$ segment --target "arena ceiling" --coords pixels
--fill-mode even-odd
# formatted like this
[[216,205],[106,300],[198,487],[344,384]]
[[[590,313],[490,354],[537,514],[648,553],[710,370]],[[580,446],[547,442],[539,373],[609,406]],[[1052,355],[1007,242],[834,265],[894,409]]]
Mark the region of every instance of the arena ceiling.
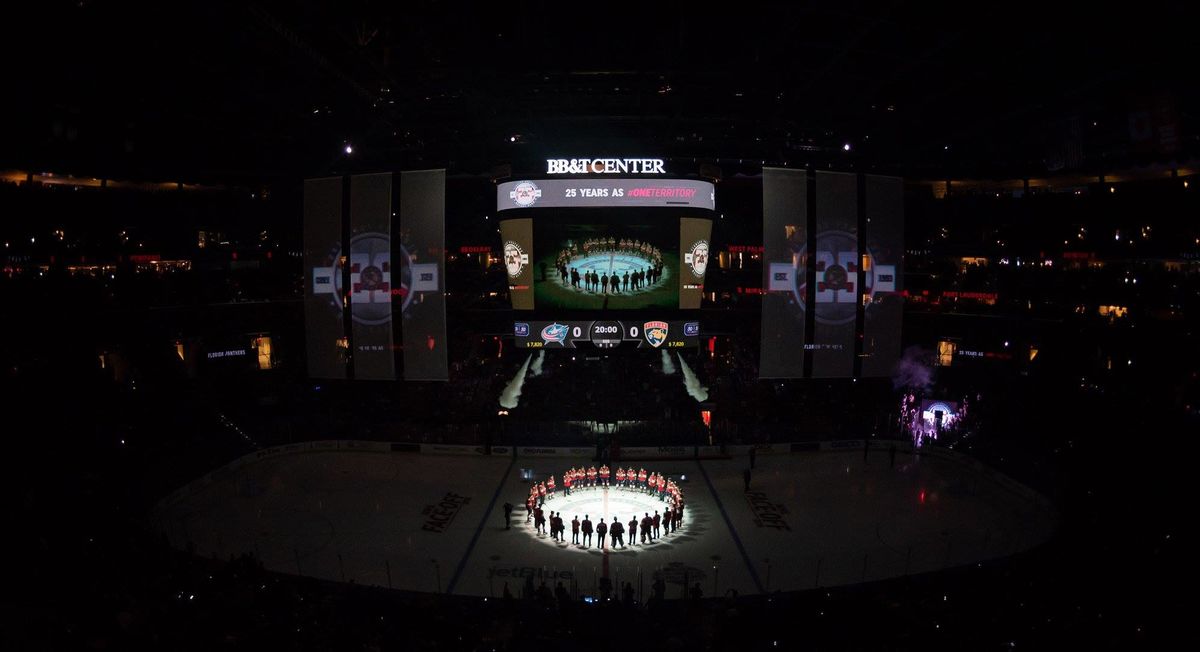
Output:
[[80,0],[69,3],[35,3],[7,60],[13,92],[0,167],[126,178],[204,180],[291,178],[331,171],[449,165],[454,172],[485,175],[501,162],[552,156],[631,152],[668,158],[722,159],[725,171],[763,161],[885,171],[926,178],[1046,175],[1187,160],[1200,150],[1195,118],[1197,94],[1188,44],[1193,21],[1186,3],[1144,3],[1114,11],[1102,5],[1057,9],[1051,3],[959,5],[849,2],[734,3],[717,11],[698,3],[595,4],[566,13],[556,2],[468,4],[438,0],[412,2],[281,0],[127,4]]

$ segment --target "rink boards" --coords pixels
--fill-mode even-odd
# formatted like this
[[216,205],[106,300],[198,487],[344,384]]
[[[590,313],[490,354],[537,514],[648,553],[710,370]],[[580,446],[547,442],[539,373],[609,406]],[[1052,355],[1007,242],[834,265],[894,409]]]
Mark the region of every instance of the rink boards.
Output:
[[[296,449],[244,460],[213,473],[166,498],[155,513],[156,522],[175,547],[218,558],[253,551],[270,570],[407,590],[499,596],[506,581],[515,594],[527,575],[559,582],[578,593],[592,593],[601,576],[648,588],[657,572],[668,581],[668,595],[682,595],[685,584],[700,582],[705,595],[807,589],[871,581],[953,567],[1009,555],[1033,547],[1050,536],[1055,518],[1043,499],[1027,488],[967,458],[945,452],[897,453],[893,467],[887,450],[874,447],[865,462],[862,448],[758,455],[747,492],[743,472],[750,462],[741,449],[733,459],[647,459],[635,465],[666,474],[680,484],[687,502],[682,530],[648,545],[607,552],[575,546],[539,539],[525,519],[524,502],[529,483],[520,478],[525,468],[538,478],[592,461],[583,456],[515,457],[447,447],[443,454],[419,454],[412,448],[315,446],[316,442]],[[512,530],[504,528],[503,504],[514,504]]]

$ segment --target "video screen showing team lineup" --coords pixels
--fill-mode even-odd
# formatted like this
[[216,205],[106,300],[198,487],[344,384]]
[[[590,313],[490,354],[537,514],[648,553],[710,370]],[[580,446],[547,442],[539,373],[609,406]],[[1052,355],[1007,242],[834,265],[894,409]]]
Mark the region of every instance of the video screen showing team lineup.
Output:
[[609,223],[605,224],[537,223],[534,234],[534,249],[537,259],[534,282],[535,304],[538,308],[599,309],[679,308],[679,259],[676,223],[644,224]]
[[[514,310],[538,311],[514,322],[515,345],[525,348],[672,348],[699,345],[699,322],[687,320],[676,311],[700,308],[709,256],[715,192],[711,182],[680,179],[611,179],[532,180],[498,184],[497,209],[501,211],[500,234],[511,302]],[[625,314],[618,321],[599,317],[610,310]]]
[[[516,212],[500,223],[504,260],[509,280],[510,298],[514,309],[617,310],[670,308],[699,309],[709,257],[712,219],[695,215],[701,211],[685,208],[689,215],[681,215],[665,202],[661,208],[631,207],[623,203],[607,206],[590,201],[580,206],[556,207],[535,213],[528,211]],[[526,197],[521,208],[535,208],[541,195],[534,182],[520,182],[510,194]]]

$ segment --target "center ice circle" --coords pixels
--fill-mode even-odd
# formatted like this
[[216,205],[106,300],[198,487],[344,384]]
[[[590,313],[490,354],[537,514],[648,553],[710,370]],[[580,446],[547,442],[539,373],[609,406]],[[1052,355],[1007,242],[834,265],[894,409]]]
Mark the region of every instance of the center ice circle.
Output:
[[[651,252],[621,251],[596,251],[574,254],[569,251],[561,252],[556,263],[558,274],[555,278],[561,286],[574,291],[611,294],[636,294],[664,286],[671,277],[670,268],[665,265],[660,254],[655,250]],[[577,283],[571,272],[582,275],[595,274],[595,281],[591,283],[585,278]],[[601,283],[606,276],[614,284],[611,289]]]
[[[646,516],[653,518],[657,512],[661,519],[666,509],[671,509],[670,496],[664,492],[665,499],[661,499],[659,492],[648,493],[635,488],[610,487],[589,487],[573,489],[570,495],[563,495],[561,490],[546,500],[542,506],[548,523],[543,534],[538,532],[532,519],[526,525],[527,532],[536,539],[557,547],[583,550],[582,544],[578,545],[572,544],[572,522],[576,517],[582,523],[586,516],[591,520],[594,528],[603,520],[606,526],[610,526],[617,519],[625,526],[624,538],[626,547],[641,545],[641,521]],[[561,514],[565,529],[562,542],[557,541],[549,535],[549,520],[552,512]],[[637,542],[631,543],[629,533],[629,522],[636,519],[638,523]],[[591,544],[587,549],[597,549],[597,534],[593,532]],[[669,537],[665,525],[660,527],[659,537]],[[685,529],[687,524],[687,510],[685,504],[684,519],[679,530]],[[612,546],[611,531],[607,536],[606,547]]]
[[631,273],[650,270],[655,264],[646,258],[641,256],[629,254],[594,254],[577,257],[571,261],[571,266],[584,270],[611,275],[615,273],[620,276],[627,272]]

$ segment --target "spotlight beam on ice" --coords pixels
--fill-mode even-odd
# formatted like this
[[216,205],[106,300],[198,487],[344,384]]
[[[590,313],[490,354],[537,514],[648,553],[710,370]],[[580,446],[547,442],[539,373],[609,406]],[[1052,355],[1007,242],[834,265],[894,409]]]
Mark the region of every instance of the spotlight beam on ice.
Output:
[[518,407],[521,392],[533,355],[530,354],[517,373],[501,393],[499,401],[500,405],[506,409],[512,409]]
[[684,384],[689,395],[699,402],[705,402],[708,398],[708,388],[701,385],[698,378],[682,358],[681,354],[677,353],[682,371]]
[[530,366],[528,377],[532,378],[540,375],[542,371],[545,354],[545,350],[540,350]]
[[661,350],[662,368],[663,375],[673,375],[677,370],[674,362],[668,353],[666,349]]

